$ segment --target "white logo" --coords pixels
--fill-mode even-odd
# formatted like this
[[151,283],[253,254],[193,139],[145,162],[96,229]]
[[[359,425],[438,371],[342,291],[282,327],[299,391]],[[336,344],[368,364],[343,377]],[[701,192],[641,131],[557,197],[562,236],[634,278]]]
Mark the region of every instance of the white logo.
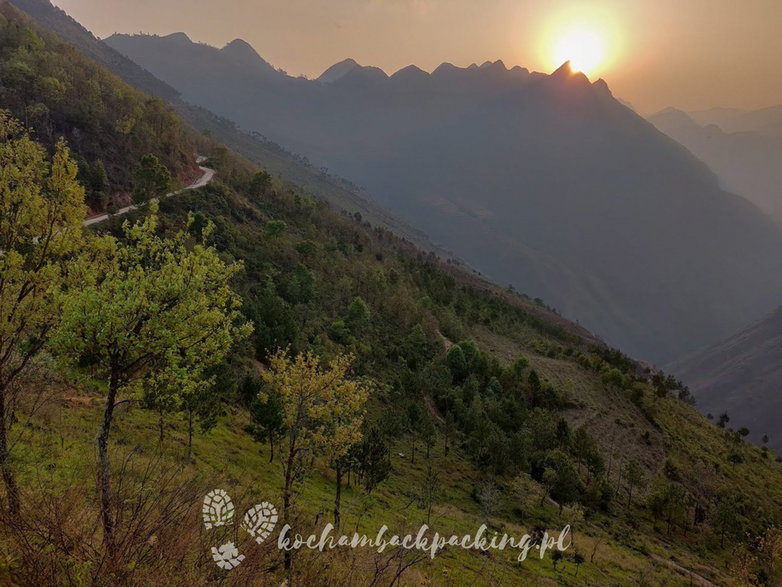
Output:
[[270,535],[276,525],[278,518],[277,511],[275,507],[267,502],[264,502],[250,509],[245,515],[241,527],[245,529],[253,537],[259,545]]
[[218,548],[214,547],[211,548],[213,559],[219,567],[226,570],[230,570],[238,566],[245,558],[245,556],[240,554],[233,542],[229,542],[222,545]]
[[[217,489],[210,492],[205,496],[202,509],[202,513],[204,524],[207,530],[218,527],[231,525],[234,519],[235,509],[232,501],[227,492],[221,489]],[[253,537],[258,544],[263,543],[273,531],[278,520],[278,513],[275,507],[267,502],[262,502],[247,511],[240,526]],[[232,541],[217,547],[211,547],[212,558],[221,569],[230,570],[238,566],[245,558]]]
[[[277,542],[277,548],[288,552],[305,548],[322,552],[340,547],[370,547],[380,554],[390,547],[426,552],[433,559],[448,546],[484,552],[492,550],[518,549],[518,562],[526,560],[530,552],[537,551],[542,559],[547,551],[553,549],[563,552],[571,546],[570,526],[566,526],[557,537],[546,532],[538,539],[527,534],[520,537],[491,533],[484,523],[474,535],[441,535],[438,531],[430,535],[428,525],[423,525],[416,534],[388,535],[388,526],[383,525],[375,536],[360,535],[356,531],[352,536],[332,534],[335,529],[332,524],[326,524],[320,535],[313,534],[308,536],[292,533],[290,525],[286,524],[281,530]],[[278,510],[269,502],[263,502],[249,509],[243,517],[240,527],[260,544],[266,540],[274,530],[278,521]],[[203,520],[206,530],[234,524],[235,508],[230,497],[223,489],[215,489],[205,496],[202,509]],[[233,541],[211,548],[212,558],[221,569],[230,570],[240,565],[245,558]]]

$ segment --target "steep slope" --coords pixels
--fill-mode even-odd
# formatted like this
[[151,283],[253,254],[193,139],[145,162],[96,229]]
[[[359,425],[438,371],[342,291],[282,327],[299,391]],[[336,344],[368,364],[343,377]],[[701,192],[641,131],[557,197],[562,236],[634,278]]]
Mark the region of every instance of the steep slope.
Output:
[[[52,362],[43,359],[23,385],[43,403],[20,402],[16,409],[21,424],[10,462],[20,477],[23,525],[0,515],[1,583],[26,585],[74,584],[281,584],[286,578],[274,539],[259,546],[241,532],[233,536],[248,559],[229,575],[216,567],[209,555],[215,533],[205,532],[199,512],[206,490],[228,487],[240,511],[261,499],[280,503],[280,459],[252,438],[248,406],[261,388],[258,378],[271,349],[313,350],[324,357],[354,353],[354,376],[373,382],[365,432],[376,431],[391,466],[388,478],[370,493],[357,473],[343,495],[345,527],[372,534],[384,523],[403,533],[426,521],[446,535],[474,533],[481,524],[516,536],[574,524],[576,543],[561,561],[534,557],[519,565],[516,552],[481,553],[454,548],[431,561],[424,555],[401,579],[412,583],[495,584],[684,584],[699,576],[723,585],[743,571],[755,579],[780,567],[758,558],[756,536],[773,531],[782,503],[782,474],[778,464],[750,445],[726,436],[694,411],[676,382],[650,382],[635,362],[539,304],[427,254],[391,234],[336,211],[289,182],[266,177],[221,145],[203,138],[198,144],[218,172],[210,186],[161,201],[161,232],[189,229],[195,237],[209,220],[215,224],[210,239],[226,258],[244,261],[245,270],[235,283],[245,316],[255,324],[255,332],[215,374],[214,406],[197,428],[190,458],[181,458],[188,443],[187,418],[180,412],[158,414],[135,400],[117,405],[117,434],[111,448],[115,457],[119,554],[109,565],[96,526],[93,453],[105,383],[91,379],[86,356],[84,377],[52,373]],[[386,560],[360,549],[297,555],[293,578],[296,584],[366,585],[379,580],[390,584],[403,558]],[[335,478],[327,458],[318,458],[295,494],[297,524],[305,533],[322,531],[334,499]],[[30,50],[35,55],[60,44],[9,11],[8,17],[27,34],[15,38],[20,42],[34,34],[42,41]],[[66,60],[60,75],[80,71],[77,61]],[[731,566],[736,547],[741,553],[742,569]],[[741,510],[724,512],[725,504],[743,504]],[[119,234],[112,223],[98,227]],[[189,132],[172,116],[178,132]]]
[[[330,83],[291,78],[282,73],[242,67],[217,49],[182,42],[177,38],[115,35],[106,41],[178,89],[188,99],[294,150],[367,188],[382,204],[495,280],[520,286],[629,352],[653,360],[666,360],[719,339],[773,308],[782,297],[781,231],[750,203],[721,189],[715,176],[687,151],[615,100],[602,80],[593,84],[566,66],[548,77],[497,62],[462,69],[446,63],[429,75],[411,69],[389,77],[357,66]],[[194,72],[203,62],[211,64],[204,78]]]
[[689,114],[673,109],[668,109],[650,117],[650,121],[660,130],[686,147],[714,170],[727,189],[745,197],[771,216],[778,224],[782,224],[782,167],[778,164],[782,159],[782,135],[764,134],[760,131],[725,132],[717,124],[699,125]]
[[782,359],[782,309],[777,309],[773,314],[722,342],[670,366],[693,390],[699,409],[704,413],[711,413],[715,419],[724,412],[730,416],[730,426],[736,429],[747,427],[750,431],[750,438],[759,445],[766,434],[769,438],[769,446],[782,451]]
[[166,165],[175,177],[186,183],[200,174],[195,161],[195,143],[172,119],[172,112],[164,103],[122,83],[119,79],[46,31],[31,34],[16,9],[4,2],[0,6],[0,106],[34,129],[39,140],[52,144],[62,136],[68,141],[78,160],[80,179],[88,189],[88,203],[93,210],[103,210],[107,204],[123,204],[132,185],[134,174],[141,158],[148,154],[154,154]]
[[105,66],[132,86],[154,96],[169,100],[175,100],[179,95],[175,89],[156,78],[129,59],[104,44],[98,43],[96,38],[79,23],[66,14],[62,9],[54,6],[47,0],[13,0],[12,4],[22,10],[38,22],[76,47],[87,57]]
[[[13,0],[9,3],[21,9],[42,25],[53,31],[110,71],[141,91],[164,100],[193,128],[214,137],[251,161],[275,175],[281,175],[350,214],[358,214],[373,225],[384,227],[428,250],[440,250],[420,230],[416,230],[368,197],[360,188],[346,180],[310,163],[306,158],[290,152],[256,132],[251,134],[240,129],[230,120],[215,115],[206,109],[188,103],[182,99],[177,91],[117,51],[98,39],[59,8],[53,6],[49,0]],[[276,75],[275,70],[259,56],[251,46],[237,39],[222,49],[222,55],[247,67],[259,68],[267,75]],[[175,35],[172,40],[190,44],[185,35]]]

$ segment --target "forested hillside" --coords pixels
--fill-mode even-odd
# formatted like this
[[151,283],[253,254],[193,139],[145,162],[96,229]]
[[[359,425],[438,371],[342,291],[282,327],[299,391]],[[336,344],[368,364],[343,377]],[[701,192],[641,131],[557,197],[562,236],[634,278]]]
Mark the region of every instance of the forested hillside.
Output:
[[[133,213],[78,235],[83,211],[76,170],[56,132],[25,131],[22,122],[2,116],[0,232],[0,313],[12,325],[13,284],[39,278],[49,285],[38,289],[40,304],[23,308],[36,320],[6,332],[18,343],[0,358],[29,357],[11,386],[0,386],[4,496],[0,530],[0,582],[11,584],[282,584],[426,584],[721,584],[776,583],[779,579],[782,473],[773,453],[745,443],[740,434],[709,422],[692,408],[690,392],[673,377],[650,372],[544,306],[510,289],[494,286],[354,214],[335,209],[292,182],[258,169],[209,137],[199,137],[159,102],[149,101],[93,64],[96,79],[112,82],[88,104],[108,130],[125,114],[110,108],[116,95],[139,97],[139,120],[146,120],[145,104],[167,121],[168,136],[185,137],[218,173],[211,184]],[[516,553],[449,549],[434,559],[394,550],[379,555],[363,549],[281,555],[274,537],[259,545],[236,529],[206,529],[201,518],[202,499],[218,487],[236,499],[238,519],[249,505],[269,500],[297,530],[307,535],[338,519],[343,530],[374,533],[385,523],[401,534],[426,523],[444,535],[473,533],[485,522],[491,531],[538,535],[572,525],[575,544],[562,554],[516,562]],[[3,92],[67,115],[85,106],[74,93],[61,106],[57,95],[39,91],[38,70],[65,86],[84,72],[88,61],[2,4],[1,55],[22,55],[24,63],[46,63],[46,55],[61,52],[60,68],[30,69],[27,77],[4,77]],[[132,171],[148,152],[173,166],[156,134],[90,134],[96,127],[85,122],[65,137],[126,158]],[[346,406],[327,397],[303,424],[291,417],[289,400],[298,387],[289,374],[334,375]],[[247,559],[231,571],[219,569],[209,552],[220,536],[231,536]],[[33,210],[45,204],[57,210],[68,203],[54,227]],[[299,424],[312,435],[302,459],[293,451]],[[110,189],[133,190],[136,175],[113,180]],[[20,234],[11,214],[28,214],[34,221]],[[0,385],[11,371],[0,361]]]
[[0,100],[3,106],[35,132],[37,138],[47,144],[52,144],[62,135],[69,143],[80,167],[80,180],[87,189],[88,204],[94,210],[103,210],[108,204],[120,202],[132,190],[134,174],[142,156],[151,153],[156,155],[173,175],[184,181],[196,174],[194,144],[162,100],[154,99],[123,83],[117,78],[50,33],[39,29],[33,32],[16,10],[6,2],[0,5]]
[[48,0],[13,0],[12,4],[24,11],[42,25],[60,36],[78,49],[80,53],[100,64],[135,88],[153,97],[165,100],[190,127],[211,136],[276,176],[283,176],[314,194],[351,213],[357,212],[375,225],[383,225],[428,250],[436,248],[423,232],[414,229],[371,200],[361,189],[344,179],[317,167],[303,157],[290,152],[259,134],[241,130],[234,122],[182,100],[178,92],[100,40]]

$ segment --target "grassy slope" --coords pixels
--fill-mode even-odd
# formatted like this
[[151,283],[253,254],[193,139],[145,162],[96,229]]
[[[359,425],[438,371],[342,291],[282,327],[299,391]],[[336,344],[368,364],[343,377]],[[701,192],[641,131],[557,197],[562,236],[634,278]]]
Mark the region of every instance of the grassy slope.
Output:
[[[683,584],[681,577],[665,566],[651,560],[643,552],[655,552],[667,557],[671,550],[658,539],[645,537],[616,540],[611,535],[618,530],[580,523],[575,538],[577,550],[589,556],[599,541],[594,563],[586,562],[576,575],[576,566],[567,561],[554,570],[550,556],[541,561],[533,556],[519,565],[512,550],[484,556],[456,549],[414,567],[407,579],[411,585],[415,577],[427,577],[435,584],[450,585],[477,584],[481,585],[600,584],[627,584],[644,575],[655,584]],[[162,448],[163,469],[179,469],[183,478],[198,477],[202,491],[224,486],[245,507],[265,499],[279,504],[281,468],[278,462],[268,463],[268,447],[261,447],[242,431],[248,415],[240,410],[226,416],[212,433],[195,437],[192,465],[182,462],[186,439],[182,422],[169,422]],[[84,484],[93,477],[94,431],[99,424],[101,397],[82,393],[50,404],[41,414],[22,447],[25,485],[62,495],[69,484]],[[346,489],[343,496],[345,528],[373,534],[384,524],[404,534],[426,521],[426,513],[411,503],[410,492],[426,473],[422,456],[414,465],[397,453],[409,454],[409,443],[402,440],[394,447],[393,476],[368,498],[362,492]],[[441,472],[444,491],[434,511],[430,526],[443,534],[473,534],[483,520],[480,509],[470,497],[469,490],[482,477],[457,450],[445,458],[439,446],[433,450],[432,460]],[[115,435],[114,460],[121,463],[128,459],[139,470],[161,458],[157,442],[158,424],[154,415],[139,409],[122,410]],[[321,467],[307,479],[298,498],[302,517],[310,521],[322,512],[328,517],[333,496],[333,478]],[[539,507],[536,493],[528,524],[513,523],[510,502],[491,517],[491,528],[519,536],[531,530],[532,523],[543,523],[554,530],[563,524],[554,505]],[[194,544],[189,561],[203,578],[212,563],[200,561],[202,554]],[[190,527],[180,529],[184,536],[198,534],[197,502],[188,521]],[[691,555],[681,551],[675,558],[690,569],[699,567]],[[141,578],[152,570],[143,569]],[[257,564],[250,558],[247,567]],[[41,469],[40,463],[51,463]]]

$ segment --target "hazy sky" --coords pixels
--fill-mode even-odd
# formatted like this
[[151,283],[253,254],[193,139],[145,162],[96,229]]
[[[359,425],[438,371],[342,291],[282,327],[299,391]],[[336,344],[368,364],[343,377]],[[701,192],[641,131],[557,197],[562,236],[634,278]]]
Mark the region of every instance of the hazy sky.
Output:
[[391,73],[412,63],[430,72],[444,60],[462,66],[501,58],[508,66],[519,65],[538,71],[553,71],[558,38],[574,28],[588,33],[603,46],[604,61],[591,77],[605,77],[616,95],[632,103],[644,115],[668,106],[691,109],[725,106],[758,108],[782,103],[782,0],[321,0],[67,0],[53,1],[102,38],[116,32],[166,34],[183,30],[194,40],[221,47],[236,37],[250,42],[266,60],[290,73],[315,77],[335,62],[350,56],[365,65],[376,65]]

